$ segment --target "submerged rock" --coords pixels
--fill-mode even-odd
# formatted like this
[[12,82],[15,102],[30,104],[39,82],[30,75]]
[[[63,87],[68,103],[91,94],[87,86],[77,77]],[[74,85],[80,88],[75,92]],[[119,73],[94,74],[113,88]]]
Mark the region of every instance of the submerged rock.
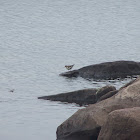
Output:
[[139,75],[140,75],[140,62],[128,61],[115,61],[113,62],[109,62],[98,64],[88,66],[81,68],[80,69],[67,72],[59,74],[62,76],[65,76],[70,78],[73,77],[78,77],[78,76],[88,79],[88,78],[91,79],[89,78],[98,79],[109,79],[124,78],[128,76]]
[[117,94],[108,99],[102,101],[98,103],[91,105],[90,104],[87,108],[81,109],[79,110],[75,113],[58,127],[57,130],[57,140],[97,140],[101,128],[105,123],[107,119],[108,115],[108,114],[115,110],[127,108],[138,107],[140,107],[140,78],[137,78],[137,79],[127,86],[119,90]]
[[[111,93],[109,94],[108,93],[111,91],[113,91],[117,89],[113,86],[106,86],[104,87],[103,87],[99,89],[92,88],[90,89],[86,89],[80,90],[64,93],[54,95],[46,96],[38,97],[38,99],[50,100],[54,101],[58,101],[71,103],[75,103],[81,105],[87,105],[96,103],[96,102],[104,99],[105,97],[105,99],[110,97],[113,96],[113,93]],[[106,96],[102,98],[103,95],[107,95],[106,94],[109,96]]]
[[93,88],[89,89],[85,89],[71,92],[65,93],[63,93],[55,95],[46,96],[38,97],[38,99],[43,99],[47,100],[58,101],[72,103],[76,103],[80,105],[93,104],[96,102],[96,95],[97,89]]
[[98,140],[130,140],[139,140],[140,138],[140,107],[136,107],[134,108],[130,108],[118,110],[111,112],[108,117],[106,122],[103,126],[101,130],[99,135]]

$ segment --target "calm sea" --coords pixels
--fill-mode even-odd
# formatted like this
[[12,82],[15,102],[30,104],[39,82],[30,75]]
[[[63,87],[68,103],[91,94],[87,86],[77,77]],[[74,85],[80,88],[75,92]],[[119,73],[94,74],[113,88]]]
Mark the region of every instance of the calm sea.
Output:
[[[88,81],[81,78],[74,79],[69,79],[59,76],[59,74],[66,71],[64,65],[75,64],[73,69],[77,69],[87,65],[110,61],[123,60],[129,60],[140,61],[140,0],[66,0],[0,0],[0,140],[56,140],[56,127],[69,117],[81,107],[74,104],[68,104],[57,102],[38,100],[37,97],[42,96],[55,94],[87,88],[95,88],[104,86],[108,84],[114,85],[118,88],[131,80],[129,79],[110,81]],[[15,92],[8,92],[13,88]]]

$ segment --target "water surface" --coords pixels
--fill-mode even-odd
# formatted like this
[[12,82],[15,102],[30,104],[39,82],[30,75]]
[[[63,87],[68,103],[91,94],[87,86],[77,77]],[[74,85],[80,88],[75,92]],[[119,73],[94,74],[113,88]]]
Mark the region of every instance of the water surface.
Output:
[[[59,74],[66,71],[64,65],[75,64],[74,69],[77,69],[87,65],[119,60],[127,60],[140,61],[140,40],[139,42],[140,34],[140,7],[140,0],[107,0],[70,0],[29,0],[1,0],[0,3],[0,111],[0,139],[7,140],[28,140],[32,139],[37,140],[56,140],[56,128],[65,120],[80,108],[80,107],[74,104],[63,104],[65,103],[38,100],[37,97],[42,96],[77,90],[85,88],[98,88],[109,84],[114,85],[118,88],[132,79],[117,80],[115,81],[90,81],[79,78],[67,79],[69,78],[60,77]],[[16,90],[12,93],[8,91],[12,89]]]

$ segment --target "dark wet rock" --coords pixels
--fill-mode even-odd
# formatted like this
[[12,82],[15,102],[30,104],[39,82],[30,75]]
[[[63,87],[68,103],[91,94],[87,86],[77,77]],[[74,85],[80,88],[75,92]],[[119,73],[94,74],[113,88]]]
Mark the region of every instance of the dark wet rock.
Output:
[[107,99],[95,104],[91,105],[90,104],[87,108],[81,109],[79,110],[75,113],[58,127],[57,130],[57,140],[81,140],[81,137],[84,137],[84,140],[97,140],[101,127],[105,124],[106,120],[107,120],[108,114],[115,110],[127,108],[138,107],[140,107],[140,78],[138,78],[131,84],[130,84],[126,87],[125,87],[118,91],[118,93],[110,98]]
[[81,68],[80,69],[67,72],[60,74],[61,76],[65,76],[70,78],[73,77],[78,77],[78,76],[88,79],[111,79],[124,78],[128,76],[139,75],[140,75],[140,62],[128,61],[117,61],[113,62],[109,62],[98,64],[88,66]]
[[38,97],[38,99],[50,100],[54,101],[58,101],[72,103],[76,103],[80,105],[84,105],[93,104],[97,102],[97,99],[99,102],[99,100],[103,95],[107,94],[108,94],[108,95],[105,99],[111,97],[111,95],[114,96],[111,94],[109,94],[108,93],[108,92],[116,90],[117,89],[113,86],[107,86],[103,87],[99,89],[98,90],[93,88],[94,89],[86,89],[70,92],[53,95],[47,96]]
[[72,103],[76,103],[80,105],[92,104],[96,102],[96,95],[97,89],[93,88],[94,89],[85,89],[71,92],[65,93],[63,93],[55,95],[48,96],[38,97],[38,99],[43,99],[47,100],[58,101]]
[[99,100],[99,98],[100,98],[104,95],[111,91],[113,91],[117,89],[113,86],[105,86],[101,88],[96,92],[96,99]]
[[60,74],[61,76],[70,77],[68,78],[74,77],[78,77],[79,75],[79,74],[78,70],[72,70],[74,71],[69,71],[65,73]]
[[116,110],[110,113],[107,119],[107,120],[103,126],[101,130],[99,135],[98,140],[130,140],[140,140],[140,107],[136,107],[134,108],[130,108],[118,110]]
[[113,96],[114,95],[118,92],[118,90],[115,90],[111,91],[100,97],[97,101],[98,102],[104,100]]

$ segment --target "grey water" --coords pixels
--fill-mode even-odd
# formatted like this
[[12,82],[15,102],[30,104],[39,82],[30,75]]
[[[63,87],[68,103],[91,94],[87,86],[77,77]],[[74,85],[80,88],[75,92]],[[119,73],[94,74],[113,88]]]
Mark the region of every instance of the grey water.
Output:
[[[80,78],[76,78],[70,79],[59,76],[59,74],[66,71],[64,65],[75,64],[73,69],[77,69],[88,65],[111,61],[122,60],[140,61],[140,0],[56,0],[0,0],[0,140],[32,140],[56,140],[56,130],[58,126],[80,108],[82,108],[75,104],[71,104],[41,100],[36,99],[40,96],[50,95],[87,88],[99,88],[108,84],[116,86],[118,88],[132,79],[127,79],[111,81],[90,81]],[[13,89],[14,89],[14,92],[8,92]]]

